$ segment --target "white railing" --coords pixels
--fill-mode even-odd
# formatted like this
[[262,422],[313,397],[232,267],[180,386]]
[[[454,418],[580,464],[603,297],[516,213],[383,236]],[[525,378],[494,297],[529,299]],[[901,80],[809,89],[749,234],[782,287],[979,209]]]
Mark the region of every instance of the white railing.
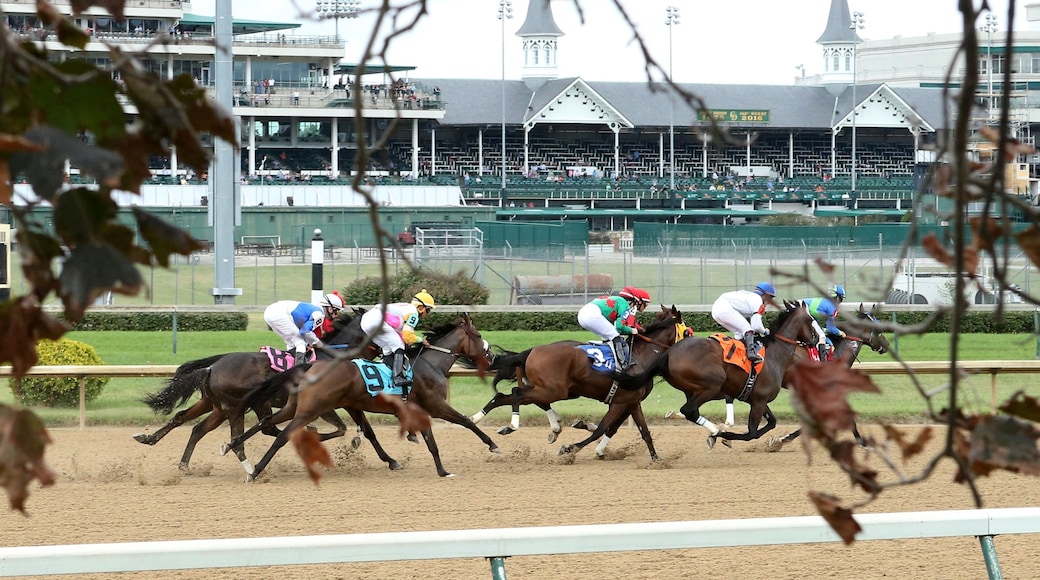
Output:
[[[505,579],[504,558],[514,556],[705,548],[765,545],[830,543],[842,541],[821,516],[516,528],[223,539],[14,547],[0,548],[0,576],[13,576],[223,568],[440,559],[482,558],[491,560],[492,577]],[[870,514],[855,516],[862,529],[856,540],[863,541],[978,536],[990,578],[1002,577],[991,538],[998,535],[1040,533],[1040,507],[1021,508]],[[897,577],[901,562],[887,564]]]

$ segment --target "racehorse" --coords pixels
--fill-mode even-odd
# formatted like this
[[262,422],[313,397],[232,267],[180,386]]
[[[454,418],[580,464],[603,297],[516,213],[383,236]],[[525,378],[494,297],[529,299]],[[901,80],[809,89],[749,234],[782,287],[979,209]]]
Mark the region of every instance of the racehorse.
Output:
[[[723,440],[754,440],[775,427],[776,417],[767,405],[776,398],[781,388],[784,375],[797,359],[808,356],[807,344],[815,344],[812,317],[803,303],[784,301],[785,309],[770,326],[770,333],[762,339],[765,348],[764,360],[753,384],[749,385],[749,373],[740,366],[726,362],[724,348],[720,342],[710,337],[694,337],[680,342],[664,353],[647,369],[637,374],[629,384],[648,381],[658,374],[672,386],[686,394],[686,402],[680,409],[686,419],[703,427],[709,432],[708,443],[710,449],[720,436]],[[699,409],[705,402],[729,396],[748,402],[751,406],[747,433],[724,432],[700,414]],[[729,348],[738,350],[743,344],[735,340]],[[760,430],[760,424],[764,417],[766,426]]]
[[[851,327],[846,329],[847,336],[839,342],[834,351],[834,362],[843,362],[851,367],[856,360],[861,349],[865,345],[879,354],[883,354],[890,349],[890,344],[878,328],[879,321],[876,315],[877,305],[872,308],[870,312],[866,312],[862,303],[856,313],[859,321]],[[769,441],[769,449],[778,451],[784,444],[793,440],[800,436],[802,429],[799,429],[783,437],[773,438]],[[858,430],[857,426],[853,424],[852,433],[858,445],[863,447],[867,446],[867,442]],[[870,328],[864,339],[850,333],[863,330]]]
[[[201,397],[194,405],[177,413],[163,427],[150,434],[138,433],[133,436],[136,441],[149,445],[155,445],[174,428],[209,413],[208,417],[194,426],[179,464],[180,469],[187,470],[194,449],[201,438],[218,427],[225,421],[229,421],[232,436],[243,433],[245,409],[241,405],[244,396],[270,376],[276,375],[279,371],[272,369],[270,357],[262,352],[232,352],[187,362],[180,365],[164,389],[141,400],[157,413],[168,414],[175,408],[183,404],[197,392]],[[326,343],[332,347],[360,342],[365,336],[360,327],[360,317],[343,313],[334,323],[335,332],[326,337]],[[259,401],[249,406],[259,417],[270,416],[272,407],[285,405],[287,394],[282,393],[273,400]],[[319,435],[322,440],[342,436],[346,433],[346,426],[334,411],[321,416],[337,430]],[[248,474],[252,472],[252,467],[240,445],[235,450],[236,456]],[[265,435],[276,436],[279,431],[275,425],[264,428]],[[320,357],[331,357],[327,353],[319,352]]]
[[[522,352],[498,355],[495,361],[496,376],[492,385],[496,394],[472,419],[477,422],[495,408],[510,405],[513,411],[509,428],[504,428],[498,433],[507,434],[519,429],[519,406],[533,403],[547,412],[553,430],[547,440],[552,444],[560,431],[558,414],[551,408],[551,403],[584,396],[608,403],[609,409],[600,424],[602,428],[586,441],[562,448],[561,453],[579,450],[605,433],[607,429],[631,415],[653,459],[658,459],[640,404],[652,387],[652,377],[633,384],[627,374],[617,383],[626,387],[619,390],[614,384],[613,369],[598,370],[583,348],[583,343],[575,341],[562,341],[538,346]],[[673,305],[670,309],[662,305],[662,311],[646,330],[632,338],[632,358],[637,368],[646,368],[673,345],[687,336],[688,330],[679,311]],[[501,380],[515,380],[517,384],[509,394],[498,392],[496,386]],[[606,445],[607,437],[598,452]]]
[[[257,464],[247,480],[253,480],[263,471],[294,430],[305,426],[325,412],[339,408],[346,410],[356,421],[360,418],[363,422],[365,437],[369,440],[377,454],[392,469],[399,469],[401,465],[384,451],[363,414],[367,412],[394,414],[395,407],[372,395],[366,386],[366,378],[356,365],[347,360],[338,359],[330,361],[316,361],[306,369],[273,377],[249,393],[242,402],[243,407],[265,400],[287,384],[292,386],[289,402],[276,414],[266,417],[244,434],[233,439],[228,445],[235,447],[269,424],[275,424],[291,418],[290,422],[276,438],[264,456]],[[449,324],[426,333],[429,346],[419,346],[413,365],[413,385],[411,392],[417,404],[447,409],[459,417],[466,418],[446,404],[448,371],[460,356],[474,360],[479,370],[488,367],[488,347],[468,315],[462,314],[455,325]],[[433,458],[439,477],[453,477],[451,473],[445,470],[431,429],[425,429],[421,433]],[[474,425],[474,430],[497,452],[497,446]]]

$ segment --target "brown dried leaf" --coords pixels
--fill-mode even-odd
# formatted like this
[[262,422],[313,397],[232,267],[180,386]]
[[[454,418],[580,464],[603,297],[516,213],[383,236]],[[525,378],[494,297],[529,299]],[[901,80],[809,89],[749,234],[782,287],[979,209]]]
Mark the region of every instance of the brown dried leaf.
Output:
[[882,486],[877,482],[878,472],[868,465],[860,462],[856,459],[856,452],[859,446],[852,441],[846,440],[830,444],[830,456],[850,477],[852,484],[860,487],[874,497],[882,491]]
[[1032,475],[1040,475],[1040,451],[1037,446],[1037,440],[1040,436],[1040,432],[1031,424],[1013,417],[997,415],[983,417],[972,433],[968,462],[974,472],[979,475],[984,475],[995,469],[1004,469],[1011,472]]
[[1015,235],[1016,240],[1019,246],[1030,260],[1036,267],[1040,267],[1040,229],[1035,224],[1027,229],[1022,231]]
[[986,251],[992,254],[994,253],[994,245],[998,239],[1009,233],[1007,229],[1001,226],[997,220],[991,217],[984,220],[980,217],[972,217],[969,221],[973,234],[973,247],[977,249]]
[[1040,422],[1040,399],[1028,396],[1022,391],[1018,391],[1009,399],[1000,406],[999,410],[1013,416],[1035,422]]
[[840,499],[825,493],[810,491],[808,495],[819,513],[842,539],[847,546],[855,542],[855,537],[862,529],[853,517],[852,511],[840,505]]
[[881,392],[867,375],[850,369],[844,365],[814,361],[806,359],[795,365],[784,378],[792,393],[792,403],[803,425],[811,437],[825,441],[833,441],[838,431],[852,430],[854,424],[855,414],[847,402],[847,395],[852,392]]
[[888,440],[896,443],[902,452],[904,463],[910,458],[922,452],[926,445],[932,438],[932,432],[931,427],[926,427],[920,431],[914,441],[910,442],[906,441],[903,436],[903,432],[894,426],[885,424],[883,427]]
[[0,363],[10,362],[14,375],[21,377],[37,362],[36,342],[41,339],[57,340],[70,329],[67,325],[45,313],[34,296],[31,295],[0,303]]
[[322,476],[317,466],[322,465],[329,467],[334,466],[327,450],[321,443],[318,435],[314,432],[304,428],[298,428],[291,432],[289,438],[306,467],[310,478],[317,486]]
[[948,266],[953,266],[953,258],[942,245],[938,238],[935,234],[928,234],[922,241],[923,248],[932,258],[941,263]]
[[37,480],[41,486],[46,487],[54,484],[56,476],[44,459],[45,447],[51,440],[42,422],[35,414],[27,410],[18,410],[0,403],[0,483],[7,492],[12,509],[25,513],[25,502],[29,494],[29,486],[33,480]]
[[7,206],[11,206],[14,192],[13,185],[11,178],[10,166],[5,159],[0,158],[0,204]]
[[834,272],[835,268],[835,265],[827,261],[822,258],[816,258],[814,261],[815,265],[819,268],[821,272],[828,275]]

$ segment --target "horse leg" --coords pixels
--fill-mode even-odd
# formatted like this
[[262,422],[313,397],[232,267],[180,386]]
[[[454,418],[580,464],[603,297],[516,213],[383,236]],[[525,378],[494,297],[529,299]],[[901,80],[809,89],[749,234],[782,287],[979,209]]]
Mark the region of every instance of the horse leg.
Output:
[[497,433],[501,435],[508,435],[520,429],[520,399],[522,395],[519,386],[513,388],[508,398],[508,403],[511,407],[511,411],[510,424],[499,429]]
[[181,459],[179,466],[181,470],[187,471],[191,456],[199,440],[208,433],[212,431],[225,421],[227,417],[219,407],[211,407],[212,410],[206,419],[198,423],[193,427]]
[[154,445],[173,429],[185,423],[201,416],[212,409],[212,405],[207,398],[203,397],[188,409],[181,410],[172,417],[168,423],[154,433],[150,434],[140,433],[133,435],[134,439],[143,444]]
[[[244,415],[239,415],[235,416],[228,416],[230,427],[231,435],[233,439],[242,435],[244,428]],[[253,466],[248,460],[244,451],[244,445],[242,444],[234,448],[235,454],[244,470],[247,475],[253,473]]]
[[550,433],[547,437],[547,441],[550,445],[557,440],[558,436],[562,430],[560,423],[562,417],[552,408],[550,404],[544,403],[536,403],[536,406],[542,409],[545,413],[551,429]]
[[[723,432],[719,434],[723,439],[724,444],[728,445],[727,441],[736,440],[747,441],[757,439],[775,427],[777,423],[776,417],[766,404],[758,403],[753,403],[749,412],[748,427],[748,431],[745,433]],[[766,424],[764,428],[760,428],[760,424],[763,417],[765,418]]]
[[428,428],[421,431],[422,436],[426,443],[429,451],[434,461],[438,475],[441,477],[454,477],[454,475],[444,469],[439,453],[439,450],[433,435],[432,428]]
[[[254,425],[239,436],[234,438],[229,442],[221,446],[220,454],[225,455],[230,450],[241,445],[247,440],[257,433],[271,426],[276,425],[292,418],[295,413],[296,406],[294,402],[290,401],[287,405],[275,413],[264,416]],[[284,431],[277,434],[276,437],[281,435]]]
[[[590,443],[602,437],[608,442],[610,438],[605,436],[609,426],[613,426],[616,422],[619,426],[628,415],[628,407],[619,405],[612,404],[591,435],[578,443],[560,446],[559,454],[562,455],[574,452],[578,452]],[[606,444],[597,447],[597,455],[602,457],[602,449]]]
[[334,409],[321,414],[321,418],[337,429],[335,431],[327,433],[319,433],[319,441],[324,441],[345,436],[347,429],[346,425],[338,415]]
[[687,402],[680,408],[680,412],[685,419],[702,427],[710,433],[707,442],[709,449],[713,448],[717,439],[722,432],[717,426],[705,417],[700,414],[699,409],[703,404],[713,399],[715,395],[715,392],[703,391],[692,397],[687,393]]
[[475,424],[479,423],[484,417],[494,409],[502,406],[509,405],[511,401],[511,396],[508,394],[495,392],[496,393],[483,408],[471,417],[471,421]]
[[271,446],[254,468],[252,473],[246,475],[246,482],[252,482],[260,475],[274,457],[278,450],[287,443],[292,432],[298,428],[304,427],[320,415],[312,411],[308,411],[301,414],[297,414],[274,440]]
[[345,408],[351,418],[358,426],[358,428],[369,441],[380,460],[387,464],[390,470],[398,470],[403,467],[397,460],[389,456],[379,443],[369,421],[363,412],[359,410],[351,408]]
[[735,425],[734,398],[726,395],[725,400],[726,412],[726,416],[725,425],[730,426]]
[[502,453],[495,442],[474,423],[471,419],[450,406],[447,401],[439,397],[430,397],[428,398],[419,398],[418,401],[424,410],[428,412],[432,417],[442,419],[451,423],[465,427],[471,431],[483,442],[487,445],[490,452],[495,453]]
[[[641,437],[644,441],[648,449],[652,461],[657,461],[660,459],[654,447],[651,434],[647,424],[641,407],[641,403],[637,403],[630,408],[630,414],[638,429]],[[612,426],[612,431],[608,430],[608,436],[613,436],[620,424]],[[599,446],[596,453],[600,453]]]

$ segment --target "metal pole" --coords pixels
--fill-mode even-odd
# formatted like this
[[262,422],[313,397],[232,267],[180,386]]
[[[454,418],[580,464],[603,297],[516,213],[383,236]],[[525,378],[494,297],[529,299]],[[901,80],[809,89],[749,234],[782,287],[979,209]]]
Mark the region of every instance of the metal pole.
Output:
[[857,89],[858,59],[858,45],[860,41],[856,30],[864,29],[864,14],[861,12],[854,12],[850,26],[853,31],[853,61],[852,66],[853,70],[852,97],[852,135],[851,170],[851,196],[854,203],[856,195],[856,183],[857,161],[856,153],[857,123],[856,119],[857,115],[858,102],[856,93]]
[[[670,192],[674,192],[675,188],[675,156],[674,133],[674,90],[669,87],[670,121],[669,127],[670,155]],[[677,7],[669,5],[666,9],[666,22],[669,32],[669,73],[668,71],[669,82],[674,82],[672,69],[673,65],[673,45],[672,41],[673,37],[672,33],[673,27],[679,23],[679,11]]]
[[995,547],[993,540],[993,536],[978,536],[987,570],[989,580],[999,580],[1003,579],[1002,571],[1000,567]]
[[311,244],[312,282],[312,288],[311,303],[318,305],[324,295],[323,272],[324,239],[323,241],[321,229],[315,229]]
[[[214,287],[210,289],[215,304],[234,304],[235,297],[242,294],[241,288],[235,288],[234,239],[234,228],[240,221],[236,197],[235,170],[237,157],[232,144],[218,138],[214,143],[214,161],[210,177],[214,202],[209,205],[210,219],[214,234]],[[216,102],[231,110],[233,95],[232,56],[232,0],[217,0],[215,6],[215,41],[216,49],[214,60]]]
[[506,95],[505,72],[505,21],[512,18],[512,2],[509,0],[499,0],[499,4],[498,17],[501,22],[501,109],[502,118],[501,123],[501,153],[502,157],[501,164],[500,199],[504,198],[506,183],[507,164],[506,157]]

